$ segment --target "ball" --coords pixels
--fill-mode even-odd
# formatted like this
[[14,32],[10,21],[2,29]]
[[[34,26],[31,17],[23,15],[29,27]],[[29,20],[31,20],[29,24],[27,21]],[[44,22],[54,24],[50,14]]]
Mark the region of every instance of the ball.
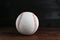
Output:
[[16,28],[19,33],[26,35],[30,35],[34,34],[37,30],[39,26],[39,22],[38,18],[34,13],[30,12],[23,12],[19,15],[18,16],[16,20]]

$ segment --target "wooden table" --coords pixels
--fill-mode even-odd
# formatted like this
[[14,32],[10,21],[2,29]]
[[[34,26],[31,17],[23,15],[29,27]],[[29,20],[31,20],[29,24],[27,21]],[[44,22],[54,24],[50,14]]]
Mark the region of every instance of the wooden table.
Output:
[[39,28],[38,30],[35,34],[28,36],[22,35],[18,33],[15,27],[4,27],[0,28],[0,40],[60,40],[60,28]]

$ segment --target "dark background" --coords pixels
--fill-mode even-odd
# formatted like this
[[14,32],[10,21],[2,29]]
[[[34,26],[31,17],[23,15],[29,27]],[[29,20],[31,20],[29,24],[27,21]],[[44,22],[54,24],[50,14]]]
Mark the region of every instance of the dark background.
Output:
[[60,0],[0,0],[0,26],[15,26],[15,22],[17,17],[21,12],[28,11],[33,12],[38,16],[40,24],[39,26],[42,27],[60,27]]

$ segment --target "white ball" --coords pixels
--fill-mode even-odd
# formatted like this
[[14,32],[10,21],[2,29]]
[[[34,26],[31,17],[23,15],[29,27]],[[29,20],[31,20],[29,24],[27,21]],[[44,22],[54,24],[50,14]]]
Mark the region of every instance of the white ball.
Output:
[[19,33],[26,35],[30,35],[34,34],[37,30],[39,25],[39,21],[36,15],[31,12],[24,12],[22,13],[17,17],[16,22],[16,28]]

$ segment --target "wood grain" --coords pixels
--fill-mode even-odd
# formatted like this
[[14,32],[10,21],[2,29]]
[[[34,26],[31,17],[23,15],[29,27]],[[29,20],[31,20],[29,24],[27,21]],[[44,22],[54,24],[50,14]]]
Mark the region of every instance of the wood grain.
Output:
[[39,28],[37,32],[34,34],[29,36],[23,35],[18,33],[15,27],[7,27],[3,28],[0,28],[0,40],[60,40],[60,28]]

